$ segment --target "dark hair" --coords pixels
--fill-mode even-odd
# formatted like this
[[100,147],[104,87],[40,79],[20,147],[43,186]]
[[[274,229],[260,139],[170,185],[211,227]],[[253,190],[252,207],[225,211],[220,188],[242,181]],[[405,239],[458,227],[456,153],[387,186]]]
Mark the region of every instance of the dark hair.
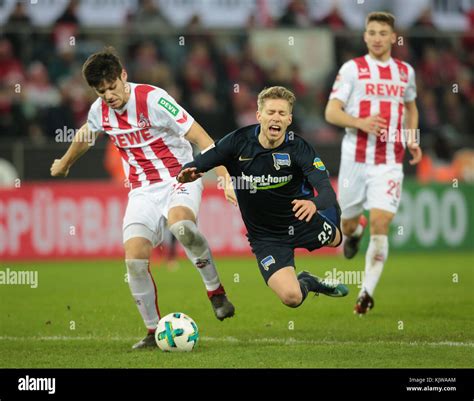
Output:
[[107,47],[102,51],[91,55],[85,62],[82,68],[82,73],[89,86],[96,88],[104,82],[114,82],[121,75],[123,68],[119,58],[113,47]]
[[370,22],[375,21],[381,23],[385,23],[389,25],[392,29],[393,30],[395,30],[395,18],[393,14],[387,12],[375,11],[377,12],[372,12],[367,15],[366,22],[366,27]]

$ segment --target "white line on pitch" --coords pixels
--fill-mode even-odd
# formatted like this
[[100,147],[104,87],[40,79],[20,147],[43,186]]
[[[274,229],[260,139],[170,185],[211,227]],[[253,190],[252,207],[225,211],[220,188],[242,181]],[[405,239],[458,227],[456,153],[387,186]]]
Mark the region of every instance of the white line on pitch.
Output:
[[[237,344],[242,343],[294,345],[351,345],[370,344],[387,345],[410,346],[428,346],[439,347],[443,346],[454,347],[474,347],[474,342],[468,342],[442,341],[437,342],[417,341],[361,341],[360,342],[352,341],[322,340],[303,340],[292,338],[269,338],[241,339],[229,336],[220,338],[204,336],[200,339],[204,341],[216,342],[233,343]],[[5,336],[0,336],[0,340],[19,341],[122,341],[129,342],[136,341],[137,337],[120,337],[116,336],[108,337],[78,336],[47,336],[27,337]]]

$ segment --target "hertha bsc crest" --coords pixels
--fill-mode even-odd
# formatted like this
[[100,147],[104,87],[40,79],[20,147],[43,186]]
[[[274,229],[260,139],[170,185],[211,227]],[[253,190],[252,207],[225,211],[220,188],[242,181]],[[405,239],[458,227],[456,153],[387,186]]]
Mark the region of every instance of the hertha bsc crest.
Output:
[[291,166],[291,162],[290,155],[287,153],[273,153],[274,166],[276,170],[280,170],[280,166]]

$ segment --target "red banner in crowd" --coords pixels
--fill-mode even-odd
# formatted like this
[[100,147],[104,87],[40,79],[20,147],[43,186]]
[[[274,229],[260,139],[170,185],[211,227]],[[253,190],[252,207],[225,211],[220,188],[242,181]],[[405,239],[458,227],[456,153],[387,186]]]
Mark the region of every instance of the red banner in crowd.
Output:
[[[110,182],[68,182],[23,184],[20,188],[0,189],[0,260],[64,259],[68,258],[108,258],[123,257],[122,230],[122,221],[126,206],[128,189]],[[208,187],[204,190],[199,217],[199,226],[208,241],[215,256],[251,255],[244,226],[239,210],[226,201],[223,192],[215,187]],[[334,249],[323,249],[317,253],[334,253]]]

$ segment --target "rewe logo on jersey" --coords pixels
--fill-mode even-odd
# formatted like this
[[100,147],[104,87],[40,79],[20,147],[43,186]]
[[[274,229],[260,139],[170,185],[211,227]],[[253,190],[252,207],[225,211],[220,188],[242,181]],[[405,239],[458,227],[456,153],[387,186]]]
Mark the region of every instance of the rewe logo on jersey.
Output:
[[398,85],[392,84],[378,83],[376,84],[370,83],[365,84],[366,95],[389,96],[395,96],[404,97],[405,93],[405,86]]
[[123,134],[118,134],[114,135],[109,133],[110,138],[115,145],[122,148],[127,147],[133,145],[138,145],[142,143],[147,142],[153,138],[148,129],[142,129],[137,131],[129,133]]

